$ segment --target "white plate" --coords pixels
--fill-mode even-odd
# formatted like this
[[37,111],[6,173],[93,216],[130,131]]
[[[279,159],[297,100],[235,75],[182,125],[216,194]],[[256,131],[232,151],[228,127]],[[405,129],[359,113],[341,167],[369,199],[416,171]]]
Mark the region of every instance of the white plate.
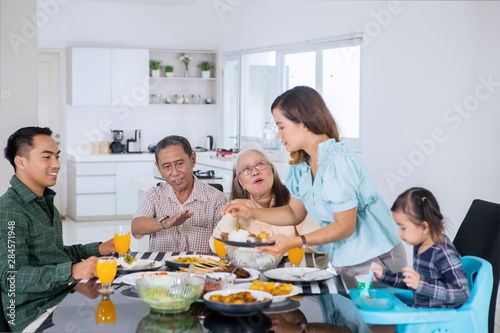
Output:
[[[205,305],[211,309],[219,312],[223,314],[231,316],[236,315],[242,315],[252,313],[259,310],[262,310],[270,306],[272,302],[273,296],[266,292],[254,290],[242,289],[232,289],[230,290],[218,290],[207,293],[203,297],[205,301]],[[218,295],[227,296],[231,294],[235,294],[241,292],[248,292],[258,300],[254,303],[247,303],[239,304],[218,302],[216,301],[211,301],[210,298],[213,295]],[[270,299],[267,301],[262,301],[266,298]]]
[[246,278],[237,278],[235,281],[235,283],[251,282],[251,281],[259,279],[260,275],[260,271],[254,269],[248,268],[242,268],[245,270],[250,274],[250,277]]
[[[132,269],[117,268],[117,273],[120,274],[124,274],[143,271],[149,271],[156,270],[163,266],[163,263],[159,261],[149,260],[144,260],[138,259],[137,262],[136,266]],[[151,264],[152,262],[153,266],[151,267],[146,267],[148,268],[145,267]]]
[[157,275],[162,275],[173,274],[170,272],[158,272],[144,271],[140,271],[142,272],[138,272],[125,275],[121,277],[121,282],[130,285],[135,286],[135,281],[144,276]]
[[[269,279],[277,281],[286,282],[294,282],[307,283],[323,281],[330,279],[335,275],[331,272],[326,270],[320,270],[316,268],[298,267],[294,267],[290,268],[280,268],[274,269],[264,272],[264,276]],[[312,273],[308,275],[309,279],[307,280],[302,279],[300,276],[307,273]],[[318,273],[316,277],[312,272],[316,272],[317,271]]]
[[[286,301],[288,297],[297,295],[301,292],[301,288],[297,286],[293,285],[292,284],[292,289],[290,293],[286,295],[273,296],[273,303],[280,303]],[[224,288],[225,289],[249,289],[252,285],[252,283],[240,283],[242,284],[233,285],[229,285]],[[280,285],[282,283],[276,283],[276,285]]]

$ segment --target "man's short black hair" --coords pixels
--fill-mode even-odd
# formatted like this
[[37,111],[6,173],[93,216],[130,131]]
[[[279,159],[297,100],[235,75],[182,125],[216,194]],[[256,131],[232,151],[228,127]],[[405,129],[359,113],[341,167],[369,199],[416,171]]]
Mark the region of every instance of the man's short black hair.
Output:
[[34,146],[33,141],[33,137],[36,135],[45,135],[52,136],[52,131],[47,127],[39,127],[34,126],[30,127],[25,127],[18,130],[14,133],[8,138],[7,145],[4,150],[4,156],[10,163],[15,169],[15,165],[14,160],[16,156],[20,156],[27,157]]
[[171,146],[175,146],[178,145],[182,146],[185,153],[190,157],[191,157],[193,152],[190,144],[188,140],[184,137],[175,135],[171,135],[164,138],[158,142],[155,148],[155,155],[156,163],[158,163],[158,155],[160,151]]

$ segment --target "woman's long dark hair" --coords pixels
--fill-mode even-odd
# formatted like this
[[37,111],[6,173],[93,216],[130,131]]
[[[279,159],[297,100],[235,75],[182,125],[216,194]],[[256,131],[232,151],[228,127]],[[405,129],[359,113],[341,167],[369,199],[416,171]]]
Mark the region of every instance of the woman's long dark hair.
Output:
[[418,226],[422,226],[423,222],[426,221],[429,227],[431,237],[434,242],[439,241],[442,237],[444,233],[443,215],[441,214],[439,205],[433,194],[427,189],[419,187],[413,187],[400,194],[392,206],[391,211],[396,212],[400,211],[406,214],[409,218],[411,222]]
[[[273,185],[271,190],[275,200],[274,207],[278,207],[283,206],[288,204],[290,199],[290,193],[286,186],[282,183],[276,170],[276,169],[270,160],[264,152],[258,149],[250,148],[252,149],[246,149],[238,154],[238,159],[247,153],[252,151],[261,154],[264,158],[270,165],[273,171]],[[244,189],[238,180],[239,174],[238,168],[237,166],[239,161],[235,159],[233,167],[232,189],[231,191],[230,200],[237,199],[250,199],[250,193]]]
[[[285,92],[276,98],[271,107],[271,113],[277,108],[281,110],[286,118],[297,124],[303,123],[309,131],[315,134],[325,134],[330,138],[340,141],[338,129],[335,121],[333,117],[320,94],[315,90],[306,86],[298,86]],[[302,150],[291,152],[291,159],[290,164],[298,164],[304,160],[307,162],[309,158],[308,154]]]

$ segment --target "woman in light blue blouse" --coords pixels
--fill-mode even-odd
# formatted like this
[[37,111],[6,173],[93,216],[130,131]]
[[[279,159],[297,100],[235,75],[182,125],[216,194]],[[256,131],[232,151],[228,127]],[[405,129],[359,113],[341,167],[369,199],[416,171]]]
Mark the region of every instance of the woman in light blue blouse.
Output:
[[286,175],[286,185],[293,196],[287,206],[267,209],[250,208],[241,204],[230,204],[224,207],[223,214],[230,213],[234,216],[245,218],[254,218],[274,225],[294,225],[301,222],[307,214],[322,225],[322,229],[297,237],[273,236],[265,241],[277,241],[276,245],[258,248],[280,258],[290,249],[308,244],[316,246],[316,250],[325,250],[329,252],[332,264],[343,278],[349,288],[356,288],[355,275],[368,273],[370,264],[374,261],[394,271],[401,271],[406,264],[405,250],[398,235],[398,228],[393,219],[389,208],[377,192],[375,185],[367,169],[357,155],[353,152],[340,140],[336,124],[321,95],[312,88],[302,86],[286,91],[275,100],[271,108],[275,122],[279,129],[278,136],[291,154],[292,159]]

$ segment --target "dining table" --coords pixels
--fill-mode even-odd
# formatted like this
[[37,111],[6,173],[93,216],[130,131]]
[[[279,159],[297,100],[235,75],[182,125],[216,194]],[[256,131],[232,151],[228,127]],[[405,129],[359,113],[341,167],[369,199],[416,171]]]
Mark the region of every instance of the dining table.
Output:
[[[100,281],[95,279],[77,281],[60,303],[30,325],[31,331],[40,332],[216,332],[306,332],[370,332],[368,325],[364,322],[354,303],[349,297],[348,291],[340,275],[321,281],[302,281],[293,283],[300,289],[298,294],[278,303],[273,302],[267,309],[249,314],[228,316],[208,308],[201,299],[193,304],[187,312],[175,314],[159,314],[150,310],[150,306],[142,301],[133,285],[122,282],[122,278],[127,274],[117,274],[112,285],[115,291],[109,296],[99,295]],[[153,260],[163,264],[157,271],[172,271],[165,263],[170,257],[197,254],[196,252],[132,252],[131,255],[141,260]],[[324,253],[306,252],[300,266],[331,270],[328,258]],[[277,268],[289,268],[291,265],[286,256],[279,263]],[[264,271],[259,273],[258,279],[264,282],[268,281]],[[107,320],[102,320],[104,313]]]

